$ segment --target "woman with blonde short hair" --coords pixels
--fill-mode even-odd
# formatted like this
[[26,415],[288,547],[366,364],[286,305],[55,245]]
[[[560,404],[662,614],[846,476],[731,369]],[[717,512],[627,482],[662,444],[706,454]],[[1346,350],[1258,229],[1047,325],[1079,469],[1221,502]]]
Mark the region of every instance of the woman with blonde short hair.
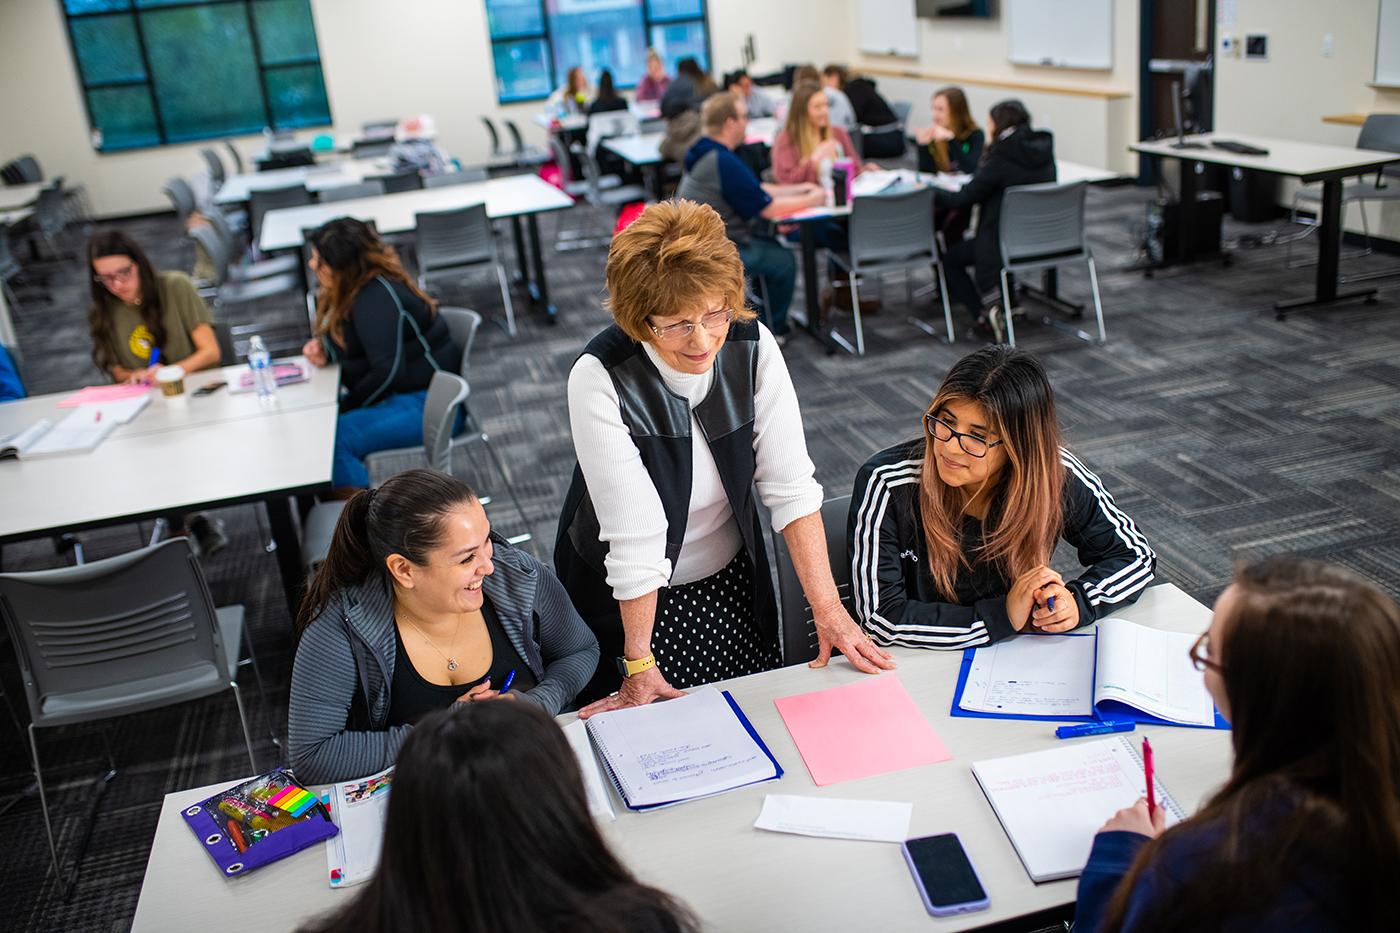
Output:
[[615,322],[589,343],[570,373],[568,392],[571,426],[578,463],[561,518],[555,553],[556,568],[576,606],[601,643],[600,668],[580,699],[595,700],[581,715],[678,696],[679,689],[777,667],[781,663],[776,610],[760,518],[751,488],[771,513],[772,526],[784,536],[813,614],[821,648],[813,666],[824,666],[834,646],[865,672],[894,666],[888,655],[873,645],[841,606],[829,566],[820,511],[823,494],[807,451],[795,392],[776,340],[746,304],[742,263],[718,213],[708,206],[683,200],[654,204],[613,241],[606,268],[607,306]]

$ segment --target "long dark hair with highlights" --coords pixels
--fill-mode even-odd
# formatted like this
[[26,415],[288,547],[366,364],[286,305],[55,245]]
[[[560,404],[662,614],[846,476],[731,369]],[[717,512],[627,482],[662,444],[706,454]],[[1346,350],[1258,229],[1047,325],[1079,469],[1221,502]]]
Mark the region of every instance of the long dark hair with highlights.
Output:
[[112,326],[111,305],[121,301],[96,278],[95,261],[100,257],[125,256],[135,264],[141,287],[141,321],[151,335],[153,349],[163,347],[168,337],[163,318],[163,312],[154,267],[140,246],[129,236],[117,229],[97,232],[89,239],[88,252],[90,299],[88,322],[92,344],[92,360],[98,368],[107,373],[119,362],[115,348],[117,338]]
[[566,737],[553,719],[531,703],[498,701],[457,706],[427,715],[411,730],[398,755],[378,871],[355,900],[324,921],[304,928],[322,933],[376,933],[399,930],[444,931],[567,931],[571,933],[622,933],[633,930],[693,933],[700,925],[683,905],[659,890],[641,884],[607,847],[589,811],[580,771]]
[[443,518],[462,505],[477,499],[472,489],[454,476],[427,469],[415,469],[396,474],[376,489],[361,490],[348,501],[336,525],[327,556],[311,580],[299,606],[295,622],[297,637],[324,611],[336,592],[372,579],[389,580],[385,559],[395,553],[422,567],[428,562],[428,554],[441,543],[444,535]]
[[966,501],[960,490],[946,485],[938,475],[933,437],[925,431],[925,447],[920,480],[920,509],[926,540],[930,574],[944,596],[952,598],[959,570],[976,563],[991,563],[1011,580],[1050,559],[1062,525],[1065,470],[1060,461],[1061,435],[1049,380],[1039,362],[1031,354],[1000,345],[977,351],[959,360],[947,375],[926,413],[934,414],[952,401],[974,402],[986,410],[990,431],[1002,440],[1008,463],[976,495],[989,501],[982,547],[969,559],[960,532]]
[[1284,555],[1237,569],[1236,599],[1214,651],[1230,708],[1235,761],[1229,780],[1199,813],[1143,846],[1110,903],[1104,930],[1122,931],[1132,890],[1160,853],[1177,843],[1190,847],[1191,861],[1170,897],[1159,898],[1151,912],[1133,919],[1135,932],[1258,927],[1290,892],[1304,886],[1330,897],[1311,917],[1301,907],[1293,921],[1298,929],[1335,924],[1339,930],[1393,929],[1395,886],[1400,870],[1400,607],[1375,585],[1341,567]]
[[[948,128],[957,140],[962,140],[979,128],[972,116],[964,91],[959,86],[946,86],[935,91],[933,98],[944,97],[949,113],[950,124]],[[930,146],[931,154],[939,171],[949,171],[952,165],[948,153],[948,142],[936,139]]]
[[430,316],[436,314],[437,303],[423,292],[405,270],[396,251],[382,240],[371,226],[358,219],[343,217],[330,220],[310,235],[309,240],[319,256],[319,262],[331,271],[333,283],[318,294],[315,333],[319,335],[329,334],[338,345],[344,346],[343,328],[357,293],[378,276],[402,283],[429,308]]

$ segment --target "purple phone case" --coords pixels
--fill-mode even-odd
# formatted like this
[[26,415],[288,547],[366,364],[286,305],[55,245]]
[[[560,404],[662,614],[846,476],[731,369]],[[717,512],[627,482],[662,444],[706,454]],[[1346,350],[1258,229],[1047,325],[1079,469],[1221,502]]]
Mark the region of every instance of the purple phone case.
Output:
[[232,791],[273,776],[281,783],[297,784],[291,775],[279,769],[221,792],[182,811],[183,818],[201,844],[226,876],[243,874],[278,860],[339,833],[339,829],[330,819],[326,808],[319,800],[308,812],[309,817],[270,833],[240,853],[227,832],[227,816],[209,805]]
[[949,835],[954,835],[971,871],[976,878],[985,895],[981,900],[943,907],[936,906],[932,903],[907,843],[918,840],[907,840],[901,844],[901,851],[927,912],[933,916],[948,916],[985,909],[990,906],[990,897],[986,887],[961,842],[960,838],[953,834]]

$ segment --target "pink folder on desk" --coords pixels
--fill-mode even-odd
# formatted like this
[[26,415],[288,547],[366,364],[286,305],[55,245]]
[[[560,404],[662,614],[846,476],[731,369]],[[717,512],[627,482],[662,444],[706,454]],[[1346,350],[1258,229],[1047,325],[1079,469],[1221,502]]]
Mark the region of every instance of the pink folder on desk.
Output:
[[88,386],[59,402],[57,407],[65,409],[87,404],[118,402],[143,395],[151,390],[151,386],[143,384],[114,384],[112,385]]
[[895,673],[867,677],[846,686],[776,699],[775,703],[800,752],[815,784],[822,786],[942,762],[952,758],[939,736],[921,713]]

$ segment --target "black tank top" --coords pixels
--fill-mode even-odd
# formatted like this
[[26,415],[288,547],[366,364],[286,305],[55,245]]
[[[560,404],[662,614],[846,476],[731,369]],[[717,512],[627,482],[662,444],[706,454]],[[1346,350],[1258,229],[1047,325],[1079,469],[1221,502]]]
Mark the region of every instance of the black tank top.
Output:
[[448,707],[476,684],[489,677],[492,689],[500,689],[512,669],[516,674],[511,691],[530,689],[536,685],[534,675],[512,644],[489,600],[483,602],[482,612],[492,648],[492,661],[486,674],[474,681],[462,684],[444,685],[428,682],[414,667],[405,649],[401,636],[395,624],[395,662],[387,724],[393,726],[415,722],[428,713]]

